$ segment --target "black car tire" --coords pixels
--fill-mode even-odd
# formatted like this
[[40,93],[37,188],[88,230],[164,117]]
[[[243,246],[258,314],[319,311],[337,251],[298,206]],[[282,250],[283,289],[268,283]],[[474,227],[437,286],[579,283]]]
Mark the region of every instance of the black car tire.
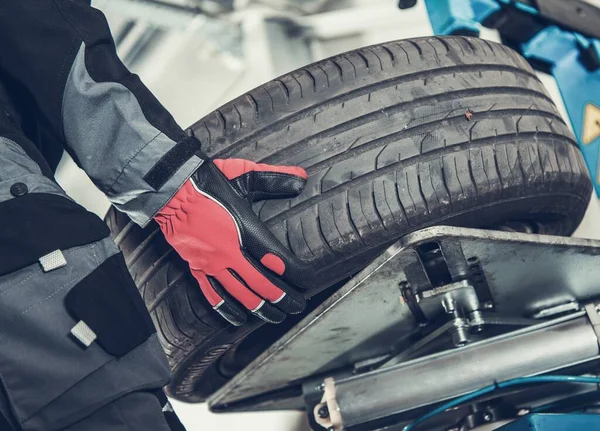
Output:
[[[309,296],[361,270],[371,259],[405,233],[438,223],[477,227],[496,227],[503,224],[524,223],[536,232],[569,236],[581,221],[591,196],[591,182],[575,140],[538,78],[525,60],[507,47],[479,39],[463,37],[429,37],[370,46],[323,60],[270,81],[212,112],[190,128],[210,155],[221,158],[236,157],[276,164],[305,166],[310,176],[305,192],[296,200],[259,202],[254,208],[275,235],[298,256],[314,265],[317,283]],[[155,224],[142,230],[119,212],[111,211],[106,218],[153,318],[176,376],[167,392],[180,401],[201,402],[294,322],[276,326],[254,321],[239,329],[226,324],[207,304],[185,264],[167,244]]]

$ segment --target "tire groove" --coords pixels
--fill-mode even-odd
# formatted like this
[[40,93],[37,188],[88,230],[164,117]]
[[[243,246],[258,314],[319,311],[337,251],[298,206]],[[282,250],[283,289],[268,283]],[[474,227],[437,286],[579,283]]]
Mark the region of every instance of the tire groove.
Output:
[[[183,343],[179,342],[180,346],[182,344],[181,348],[185,348],[186,340],[193,340],[192,334],[196,331],[189,325],[184,325],[187,327],[184,331],[182,323],[186,323],[184,318],[183,313],[178,313],[179,319],[175,318],[174,314],[172,320],[174,324],[176,329],[179,333],[184,335],[188,339],[183,341]],[[169,295],[170,299],[176,302],[178,306],[174,307],[179,311],[183,310],[182,309],[182,305],[180,299],[175,296],[171,294]],[[191,334],[186,331],[191,330]]]
[[350,58],[348,58],[347,53],[346,55],[342,55],[341,57],[349,62],[352,67],[354,75],[355,80],[356,79],[359,77],[357,71],[356,65],[352,62]]
[[253,106],[254,112],[254,118],[257,119],[259,115],[258,104],[255,98],[249,93],[248,92],[245,96],[249,103]]
[[127,268],[129,268],[136,263],[139,258],[143,253],[147,251],[151,244],[152,239],[156,236],[160,230],[156,229],[147,236],[134,250],[128,257],[126,261]]
[[335,254],[324,234],[323,229],[318,211],[318,206],[317,209],[317,213],[316,220],[317,230],[321,239],[327,250],[333,257]]
[[453,202],[452,194],[450,191],[447,181],[446,174],[443,162],[440,160],[441,175],[442,183],[447,194],[449,198],[450,207],[452,208],[454,203]]
[[463,195],[464,197],[465,193],[464,188],[459,175],[458,174],[458,169],[456,157],[453,157],[455,175],[458,183],[460,187],[461,191],[461,195]]
[[300,235],[302,238],[306,246],[306,250],[307,248],[313,256],[313,257],[316,256],[316,255],[308,243],[307,239],[306,241],[306,236],[304,232],[304,226],[303,219],[304,218],[300,217]]
[[482,169],[485,175],[487,184],[490,189],[491,189],[492,185],[489,178],[488,169],[490,167],[486,167],[486,164],[483,155],[483,151],[480,151],[479,153],[481,160],[482,165]]
[[212,133],[211,135],[210,129],[206,123],[207,122],[203,122],[203,124],[206,130],[207,130],[208,138],[208,145],[210,148],[212,141]]
[[[373,227],[369,222],[369,218],[365,212],[363,202],[363,195],[362,191],[358,188],[359,203],[360,209],[363,216],[367,222],[367,226],[369,229],[373,229]],[[369,194],[369,198],[373,197],[372,196],[370,192]],[[377,210],[374,211],[376,212],[378,216],[378,214]],[[382,222],[381,218],[379,216],[380,221]]]
[[145,285],[152,277],[157,274],[162,267],[163,263],[167,260],[174,251],[174,250],[170,249],[156,260],[152,266],[144,272],[142,274],[137,282],[141,286]]
[[474,175],[472,167],[471,155],[472,156],[470,151],[469,150],[469,155],[467,160],[468,164],[468,169],[470,178],[474,188],[476,194],[480,194],[479,193],[476,181]]
[[345,201],[348,218],[351,227],[354,233],[359,240],[362,245],[365,246],[364,240],[363,239],[361,235],[360,235],[356,225],[352,217],[352,213],[350,207],[349,193],[349,188],[345,190]]
[[340,230],[338,224],[337,226],[337,221],[335,216],[334,207],[332,202],[329,202],[331,209],[333,223],[335,228],[338,233],[338,237],[341,238],[342,238],[342,234]]
[[[399,138],[406,138],[410,137],[434,130],[439,127],[439,121],[433,121],[433,122],[421,124],[412,128],[404,129],[364,143],[357,147],[332,156],[325,160],[306,168],[308,174],[311,175],[319,171],[322,165],[328,165],[338,163],[377,148],[383,145],[387,145]],[[503,118],[524,112],[525,110],[510,109],[506,110],[488,111],[479,115],[479,119],[488,119]],[[458,116],[446,118],[445,121],[450,125],[459,124],[465,120],[463,114]],[[545,111],[536,111],[532,112],[527,110],[532,115],[555,116]],[[270,157],[265,159],[265,162],[273,162]],[[577,145],[573,140],[573,145]],[[454,145],[449,147],[454,148]]]
[[315,76],[306,68],[303,68],[302,70],[309,78],[311,80],[313,89],[313,93],[316,93],[317,91],[317,85]]
[[[384,44],[380,46],[383,50],[387,52],[390,57],[390,59],[393,67],[395,65],[395,61],[396,59],[394,53]],[[382,65],[382,69],[383,71],[383,67]],[[380,60],[381,62],[381,59]]]
[[438,205],[442,205],[439,195],[435,186],[434,185],[433,180],[433,176],[431,170],[431,164],[428,164],[427,169],[428,169],[429,179],[429,180],[431,187],[435,194]]
[[[113,240],[118,247],[128,235],[135,226],[137,226],[131,219],[123,228]],[[111,230],[114,231],[114,227],[111,226]]]
[[464,40],[470,48],[472,50],[473,54],[477,53],[477,50],[475,46],[471,41],[470,38],[465,37],[458,40]]
[[277,79],[275,79],[274,82],[281,88],[286,100],[286,105],[289,104],[290,99],[289,95],[289,91],[287,87],[281,80]]
[[293,251],[290,238],[288,224],[288,220],[284,220],[283,222],[285,233],[285,238],[288,249]]
[[440,59],[436,48],[435,47],[431,42],[430,39],[425,39],[425,42],[430,45],[433,51],[435,59],[438,64],[440,63]]
[[[316,134],[295,142],[293,146],[276,151],[259,161],[269,163],[277,163],[279,159],[290,157],[314,146],[313,141],[331,137],[369,123],[374,119],[381,115],[381,110],[376,110],[321,131]],[[487,96],[498,93],[503,94],[510,93],[518,95],[532,94],[533,90],[516,88],[512,87],[504,88],[495,87],[489,91],[483,91],[480,89],[459,90],[455,92],[447,92],[426,97],[419,100],[425,104],[430,101],[443,102],[459,97],[470,97]],[[392,105],[386,108],[386,115],[393,115],[402,112],[407,105],[414,109],[421,106],[412,101],[408,101]],[[477,114],[479,119],[486,118],[490,111]],[[558,120],[563,121],[558,113],[554,114],[547,113]],[[531,113],[547,112],[545,111],[537,111],[523,110],[524,114]],[[464,120],[464,114],[459,117]],[[499,112],[500,110],[490,112]],[[534,92],[535,95],[540,94]]]
[[407,215],[406,210],[403,203],[399,193],[398,184],[398,171],[397,169],[394,173],[394,182],[393,184],[396,197],[400,207],[403,214],[404,220],[407,224],[409,226],[411,226],[411,223]]
[[[170,331],[170,325],[154,325],[156,326],[161,338],[167,346],[163,345],[163,349],[176,350],[182,350],[175,342],[175,338]],[[159,321],[165,321],[165,310],[161,307],[154,310]],[[172,316],[168,321],[173,322]],[[167,336],[167,330],[169,330],[169,336]],[[168,305],[166,308],[169,309]]]
[[239,121],[239,127],[241,130],[243,122],[242,117],[242,116],[236,104],[232,104],[233,106],[233,107],[238,115]]
[[219,120],[221,124],[222,129],[224,132],[227,128],[227,122],[225,118],[220,109],[218,109],[215,111]]
[[494,56],[496,55],[496,53],[494,49],[493,50],[493,45],[488,42],[487,40],[483,39],[481,39],[488,47]]
[[431,214],[430,208],[424,193],[422,185],[422,178],[420,172],[421,163],[417,163],[416,167],[417,173],[417,182],[420,196],[425,206],[425,210],[427,214]]
[[362,50],[358,50],[354,53],[356,53],[358,57],[359,57],[364,61],[366,69],[368,70],[370,69],[369,62],[365,55],[360,51]]
[[412,208],[416,208],[416,204],[414,199],[412,195],[409,183],[408,171],[404,170],[406,171],[403,171],[405,177],[406,185],[406,192],[412,203]]
[[206,319],[203,319],[203,316],[199,315],[196,310],[197,309],[193,306],[193,302],[191,297],[190,296],[190,289],[184,289],[186,300],[188,304],[190,309],[196,320],[195,325],[199,325],[203,326],[207,330],[214,330],[214,327],[205,322]]
[[380,66],[380,70],[382,71],[384,70],[383,63],[381,59],[377,53],[371,48],[370,47],[366,49],[373,54],[377,59]]
[[[540,82],[536,75],[527,71],[511,66],[492,64],[483,64],[481,65],[466,65],[450,66],[426,71],[407,74],[400,77],[395,77],[355,89],[311,106],[294,112],[294,113],[276,120],[263,127],[255,129],[251,134],[247,135],[235,142],[231,143],[230,147],[218,152],[214,157],[227,157],[241,147],[252,141],[256,141],[261,139],[268,135],[278,131],[290,124],[304,118],[314,115],[312,111],[318,108],[327,108],[335,106],[341,103],[384,88],[426,78],[432,78],[456,71],[467,73],[480,70],[489,71],[498,71],[503,70],[516,72]],[[540,92],[535,92],[550,102],[551,98],[545,94]],[[528,89],[520,89],[523,90],[534,90]]]
[[433,36],[433,38],[441,43],[446,49],[446,51],[447,53],[451,51],[450,46],[443,38],[437,36]]
[[408,53],[404,47],[400,43],[396,42],[394,44],[398,47],[405,53],[407,64],[411,65],[410,57]]
[[[266,93],[270,100],[271,110],[271,112],[275,113],[274,102],[274,100],[267,87],[267,86],[262,87],[262,89],[265,93]],[[255,140],[258,141],[258,140],[259,139]]]
[[[482,145],[497,143],[514,143],[514,135],[502,135],[479,139],[448,147],[423,155],[417,155],[386,166],[379,169],[354,178],[354,180],[360,179],[363,181],[369,181],[386,173],[392,172],[401,167],[405,164],[409,165],[411,161],[418,158],[424,162],[428,160],[428,155],[432,159],[439,159],[441,155],[451,154],[466,149],[473,144]],[[294,207],[263,221],[270,226],[285,219],[298,214],[315,204],[316,202],[324,200],[340,192],[347,191],[351,188],[356,186],[356,181],[349,181],[342,184],[332,187],[320,195],[312,197],[299,203]],[[556,136],[564,139],[564,136],[546,132],[538,133],[538,142],[541,134],[543,138],[552,138]],[[523,133],[520,137],[533,137],[534,133]]]
[[421,46],[416,42],[412,40],[407,40],[404,42],[407,42],[415,48],[419,54],[420,58],[421,57],[423,56],[423,52]]
[[329,59],[329,62],[333,64],[334,66],[338,71],[340,79],[340,82],[343,83],[344,81],[343,69],[341,67],[335,60],[331,59]]
[[395,222],[398,221],[391,206],[388,198],[388,194],[387,190],[385,186],[385,182],[383,181],[381,186],[383,191],[384,199],[386,205],[388,209],[390,214],[391,214],[392,218]]
[[315,66],[321,70],[325,76],[326,78],[327,86],[328,88],[331,87],[330,82],[329,75],[319,64],[315,64]]

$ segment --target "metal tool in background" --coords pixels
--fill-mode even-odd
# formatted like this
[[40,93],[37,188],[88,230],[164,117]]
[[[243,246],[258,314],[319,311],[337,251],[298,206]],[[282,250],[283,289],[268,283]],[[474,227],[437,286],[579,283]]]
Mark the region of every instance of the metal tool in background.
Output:
[[[335,430],[398,430],[444,400],[456,397],[502,379],[557,372],[573,374],[595,374],[600,356],[596,308],[590,305],[600,294],[600,241],[449,227],[433,227],[407,235],[334,294],[213,396],[210,407],[220,411],[295,408],[306,408],[315,429],[319,429],[319,423]],[[560,401],[565,406],[575,396],[598,397],[597,386],[553,384],[498,392],[479,407],[477,403],[459,408],[438,417],[423,429],[440,430],[461,422],[486,423],[484,418],[514,420],[522,406],[537,406]]]
[[[554,75],[575,134],[593,180],[596,191],[600,196],[600,173],[598,163],[598,156],[600,149],[600,3],[596,0],[424,0],[434,32],[440,35],[464,35],[479,36],[482,25],[499,31],[503,43],[513,48],[527,59],[534,69]],[[399,7],[410,8],[416,4],[416,0],[400,0]]]

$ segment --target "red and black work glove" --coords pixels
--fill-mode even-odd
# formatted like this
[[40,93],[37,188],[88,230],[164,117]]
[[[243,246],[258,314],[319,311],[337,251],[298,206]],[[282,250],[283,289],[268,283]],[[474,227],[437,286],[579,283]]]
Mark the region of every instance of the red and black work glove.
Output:
[[305,170],[299,167],[273,166],[239,159],[213,160],[207,159],[166,205],[155,217],[167,240],[188,264],[204,295],[213,308],[232,324],[238,326],[246,322],[247,310],[268,322],[281,323],[287,314],[301,313],[305,307],[305,298],[299,291],[309,287],[310,268],[282,245],[253,212],[251,203],[258,200],[295,197],[303,190],[307,177]]

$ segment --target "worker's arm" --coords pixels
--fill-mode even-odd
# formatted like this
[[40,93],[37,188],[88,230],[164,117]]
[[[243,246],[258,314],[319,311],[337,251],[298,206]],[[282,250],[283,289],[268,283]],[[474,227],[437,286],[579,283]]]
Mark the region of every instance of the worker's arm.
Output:
[[64,142],[67,150],[101,190],[106,194],[113,204],[141,225],[145,225],[190,176],[203,161],[195,153],[200,149],[196,140],[187,138],[185,133],[136,75],[129,72],[119,59],[104,14],[90,6],[86,0],[7,0],[0,3],[0,66],[4,72],[23,84],[35,100],[44,126],[56,137]]
[[241,326],[248,311],[269,322],[281,322],[287,314],[298,313],[304,309],[304,297],[295,290],[310,286],[309,269],[276,239],[252,211],[251,200],[295,196],[303,189],[307,175],[302,168],[259,165],[240,160],[214,163],[201,151],[199,140],[187,136],[145,86],[119,60],[105,17],[85,0],[6,0],[0,3],[0,67],[14,79],[23,84],[34,98],[46,127],[61,140],[77,162],[118,209],[125,212],[138,224],[144,225],[155,216],[169,242],[190,266],[210,304],[231,323]]

